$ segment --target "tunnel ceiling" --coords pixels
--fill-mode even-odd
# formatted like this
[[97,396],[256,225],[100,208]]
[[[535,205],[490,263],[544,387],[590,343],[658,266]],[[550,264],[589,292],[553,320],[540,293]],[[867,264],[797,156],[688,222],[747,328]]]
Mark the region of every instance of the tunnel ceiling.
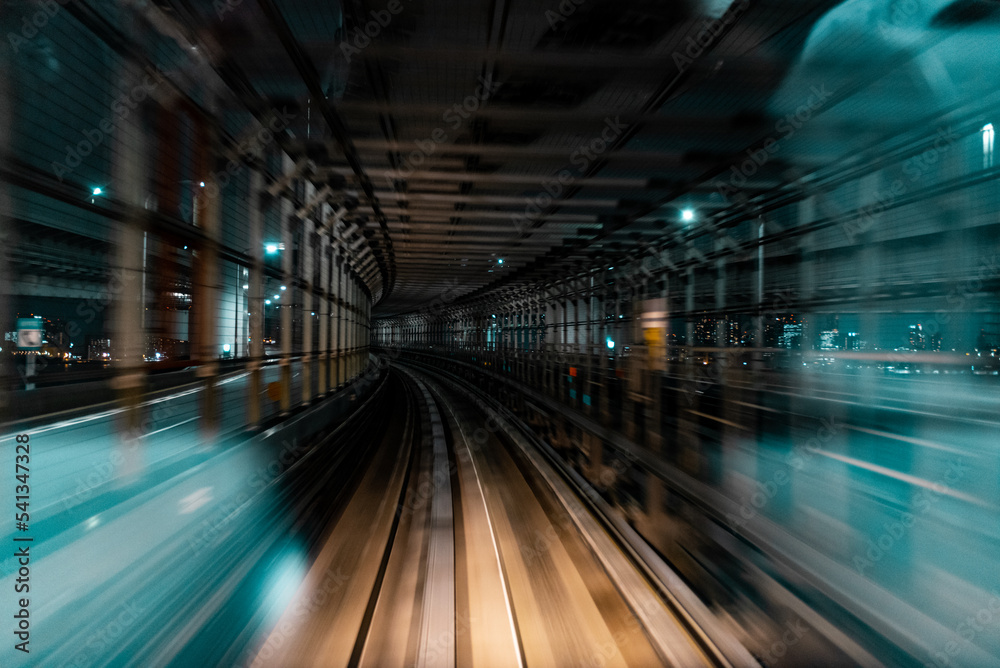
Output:
[[[793,0],[705,1],[617,0],[372,1],[338,3],[312,0],[227,0],[193,5],[186,0],[168,0],[160,5],[212,53],[212,66],[247,99],[256,98],[295,114],[282,147],[296,160],[306,156],[317,164],[312,179],[355,191],[360,205],[351,213],[374,251],[387,284],[375,314],[388,315],[413,311],[439,299],[472,298],[497,288],[565,276],[590,263],[627,258],[637,244],[663,240],[676,233],[681,209],[691,207],[705,218],[729,207],[711,180],[748,156],[745,151],[775,131],[773,98],[799,57],[815,22],[837,2],[805,3]],[[790,162],[808,167],[838,155],[814,143],[809,154],[775,156],[741,186],[751,193],[779,186]],[[877,123],[853,129],[846,120],[839,132],[859,143],[878,130]]]

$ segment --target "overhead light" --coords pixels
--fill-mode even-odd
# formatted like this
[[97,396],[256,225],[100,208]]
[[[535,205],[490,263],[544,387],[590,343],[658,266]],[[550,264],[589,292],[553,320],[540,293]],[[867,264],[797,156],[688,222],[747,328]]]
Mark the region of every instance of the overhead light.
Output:
[[275,294],[273,298],[273,299],[277,300],[280,299],[280,295],[276,294]]
[[692,222],[695,218],[695,213],[693,209],[689,208],[684,208],[681,213],[682,220],[685,222]]
[[271,304],[271,300],[269,299],[267,300],[265,300],[265,304],[269,305]]
[[285,285],[281,285],[283,286],[280,286],[280,290],[285,291],[287,289]]

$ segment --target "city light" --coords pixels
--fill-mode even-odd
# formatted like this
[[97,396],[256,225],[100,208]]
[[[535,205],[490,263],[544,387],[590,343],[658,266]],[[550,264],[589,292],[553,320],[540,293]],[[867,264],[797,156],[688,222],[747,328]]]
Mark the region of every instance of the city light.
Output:
[[501,265],[505,264],[504,263],[503,257],[498,259],[498,264]]

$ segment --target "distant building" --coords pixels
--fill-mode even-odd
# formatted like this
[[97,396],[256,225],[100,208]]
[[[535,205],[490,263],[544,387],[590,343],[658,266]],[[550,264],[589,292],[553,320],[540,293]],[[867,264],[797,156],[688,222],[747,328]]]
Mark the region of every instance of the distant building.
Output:
[[87,359],[93,361],[106,361],[110,360],[111,352],[111,345],[110,338],[104,337],[87,337],[86,343],[87,353]]
[[833,329],[820,332],[819,350],[836,350],[840,349],[840,337],[838,329]]
[[862,342],[859,333],[855,332],[850,332],[846,334],[844,341],[844,350],[849,350],[857,351],[862,349]]
[[779,347],[787,349],[796,349],[801,348],[802,330],[802,323],[787,323],[783,325],[783,330],[779,342]]
[[927,350],[927,340],[921,324],[909,325],[909,350]]

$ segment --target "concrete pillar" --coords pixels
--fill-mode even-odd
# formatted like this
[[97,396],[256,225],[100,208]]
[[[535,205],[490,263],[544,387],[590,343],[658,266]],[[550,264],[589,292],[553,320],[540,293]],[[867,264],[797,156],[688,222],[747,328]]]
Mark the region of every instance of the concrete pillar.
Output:
[[264,293],[263,230],[264,210],[266,199],[262,197],[264,182],[262,173],[255,169],[250,175],[250,203],[248,215],[249,236],[250,246],[248,250],[251,260],[249,280],[249,356],[248,369],[249,373],[248,408],[248,425],[252,428],[258,426],[261,420],[261,397],[264,391],[262,365],[264,357]]
[[342,290],[343,286],[342,275],[343,260],[341,254],[342,250],[339,241],[335,245],[333,256],[333,265],[331,269],[332,283],[332,294],[331,305],[334,312],[331,321],[332,328],[331,334],[333,353],[331,363],[331,387],[338,390],[342,384],[341,377],[343,364],[342,355],[343,337],[342,333],[343,321],[343,313]]
[[330,260],[330,236],[325,230],[319,237],[319,286],[320,293],[317,314],[319,321],[319,346],[318,369],[318,392],[320,396],[326,396],[329,386],[330,340]]
[[315,246],[314,222],[309,218],[301,220],[301,237],[300,256],[301,274],[305,285],[302,298],[302,321],[303,327],[301,372],[302,378],[302,393],[301,400],[303,405],[309,405],[313,397],[313,365],[315,358],[313,330],[316,318],[312,314],[314,309],[313,282]]
[[[685,340],[686,358],[684,365],[684,372],[682,403],[678,408],[678,445],[679,463],[684,470],[695,475],[698,471],[698,438],[695,431],[697,426],[692,419],[690,411],[697,410],[697,382],[695,365],[702,362],[695,357],[695,306],[696,274],[694,266],[689,265],[686,271],[685,298],[686,324],[686,336]],[[687,259],[691,258],[693,253],[689,250]]]
[[[120,472],[125,483],[144,469],[140,447],[142,432],[142,397],[145,387],[145,369],[143,360],[145,328],[143,284],[145,257],[145,235],[142,225],[143,207],[149,166],[141,106],[137,112],[122,118],[115,130],[112,171],[117,191],[114,195],[126,206],[126,217],[117,225],[113,277],[119,284],[108,288],[117,296],[111,308],[111,332],[112,356],[115,373],[113,383],[119,405],[123,410],[119,417],[119,446],[123,455]],[[139,81],[140,72],[128,66],[123,73],[123,90],[129,90]]]
[[[292,305],[294,301],[294,263],[292,226],[293,222],[292,204],[288,199],[282,198],[280,208],[280,237],[285,249],[281,254],[282,272],[281,284],[286,286],[286,290],[280,293],[280,299],[276,301],[280,312],[280,334],[281,356],[279,361],[280,377],[280,413],[285,416],[291,411],[292,405],[291,385],[292,381],[292,358],[294,354],[294,339],[293,332],[294,314]],[[288,160],[286,171],[292,169],[292,162]]]

